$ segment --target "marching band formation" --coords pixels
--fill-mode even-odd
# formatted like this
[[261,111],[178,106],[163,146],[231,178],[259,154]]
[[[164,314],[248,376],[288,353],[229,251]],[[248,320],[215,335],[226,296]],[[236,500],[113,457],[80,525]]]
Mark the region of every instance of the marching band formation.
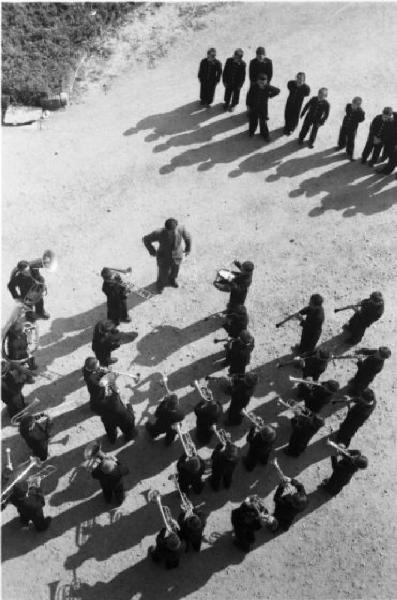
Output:
[[[207,517],[193,502],[191,494],[201,494],[207,482],[215,492],[233,486],[233,475],[240,458],[239,450],[222,424],[232,428],[247,420],[251,424],[246,438],[249,450],[241,460],[247,472],[271,464],[281,480],[274,494],[274,508],[272,515],[258,495],[250,495],[231,514],[235,545],[246,553],[252,548],[256,533],[264,523],[272,533],[287,531],[299,513],[308,506],[308,498],[302,482],[284,475],[273,453],[277,440],[277,428],[248,409],[259,379],[255,371],[247,372],[255,346],[254,336],[248,331],[249,317],[245,304],[255,269],[251,261],[234,261],[237,270],[220,269],[213,284],[219,290],[229,294],[227,306],[218,316],[224,315],[223,327],[227,334],[226,339],[214,339],[215,343],[225,342],[226,390],[231,399],[225,416],[221,403],[215,399],[209,385],[193,381],[200,398],[195,408],[197,441],[201,446],[216,443],[209,462],[203,459],[184,423],[185,415],[176,393],[169,389],[167,377],[163,376],[165,395],[145,428],[151,439],[164,435],[165,446],[170,446],[177,437],[183,449],[171,478],[181,499],[181,514],[174,520],[169,508],[163,504],[159,491],[151,490],[147,499],[157,505],[165,523],[148,553],[154,562],[164,562],[166,568],[177,567],[183,551],[200,549]],[[291,402],[278,398],[279,405],[292,412],[290,438],[283,450],[291,459],[302,455],[316,432],[325,427],[326,417],[320,413],[335,403],[346,403],[349,407],[345,419],[327,442],[334,451],[331,476],[320,484],[322,490],[332,496],[338,494],[358,470],[367,468],[368,460],[360,451],[349,449],[352,438],[376,408],[375,392],[369,387],[392,353],[387,347],[357,349],[353,354],[334,355],[318,345],[325,317],[322,296],[316,293],[310,297],[308,305],[276,324],[277,329],[290,320],[298,320],[302,328],[299,344],[293,349],[296,355],[292,360],[277,364],[277,369],[287,366],[301,370],[301,377],[289,376],[296,389],[296,400]],[[39,401],[26,405],[22,389],[35,381],[36,364],[34,355],[39,346],[38,320],[50,318],[44,309],[45,282],[39,269],[56,270],[55,254],[48,249],[39,261],[20,261],[12,273],[8,287],[17,304],[2,332],[2,398],[9,416],[32,453],[28,462],[14,468],[8,448],[3,478],[2,510],[10,503],[17,508],[23,527],[32,521],[38,531],[47,529],[52,519],[43,515],[44,497],[40,482],[52,474],[56,468],[46,464],[52,429],[51,418],[44,413],[31,411]],[[95,356],[87,356],[82,372],[88,393],[90,410],[101,419],[109,443],[115,444],[119,428],[127,443],[137,436],[133,406],[123,402],[117,384],[117,377],[127,377],[138,383],[141,375],[113,370],[112,366],[117,360],[111,353],[120,346],[119,322],[130,322],[126,302],[129,292],[137,293],[148,299],[153,295],[138,288],[120,274],[131,276],[131,270],[103,268],[103,291],[107,299],[107,317],[94,325],[92,347]],[[145,246],[158,262],[157,292],[161,293],[165,285],[178,287],[177,278],[183,255],[191,251],[191,235],[173,219],[167,219],[164,228],[142,238]],[[92,477],[99,481],[105,502],[121,505],[125,497],[124,478],[130,470],[116,458],[102,451],[100,441],[94,440],[85,447],[84,459]],[[373,292],[369,297],[356,304],[335,309],[335,311],[353,310],[354,314],[344,326],[347,347],[361,342],[367,328],[383,316],[384,302],[381,292]],[[320,380],[330,361],[344,359],[357,360],[357,372],[343,391],[336,380]]]

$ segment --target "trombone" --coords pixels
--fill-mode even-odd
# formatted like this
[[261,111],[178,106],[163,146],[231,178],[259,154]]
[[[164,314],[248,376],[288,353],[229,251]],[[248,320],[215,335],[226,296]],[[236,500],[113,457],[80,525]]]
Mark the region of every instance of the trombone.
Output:
[[167,375],[163,374],[161,376],[161,383],[165,389],[167,395],[171,395],[172,393],[168,386],[168,379]]
[[195,445],[190,435],[190,433],[186,432],[182,432],[181,425],[179,422],[175,426],[178,436],[183,447],[185,453],[188,458],[191,458],[197,455],[197,450]]
[[175,485],[176,489],[180,496],[181,500],[181,508],[185,513],[187,517],[191,517],[194,513],[194,507],[192,503],[189,499],[186,494],[181,491],[178,481],[178,474],[170,474],[169,479],[173,481]]
[[200,395],[203,400],[208,401],[212,401],[213,399],[213,394],[211,390],[210,390],[208,386],[200,386],[198,381],[194,379],[194,386]]
[[327,440],[327,445],[335,449],[340,453],[347,457],[351,458],[351,454],[350,453],[347,449],[340,445],[330,440]]
[[150,489],[148,493],[148,501],[157,503],[167,531],[169,533],[175,533],[180,530],[177,522],[173,519],[172,514],[168,506],[162,504],[161,499],[161,495],[159,491],[154,489]]
[[247,411],[246,409],[242,409],[241,413],[248,418],[255,427],[256,429],[260,430],[264,425],[264,421],[260,416],[256,415],[252,412]]

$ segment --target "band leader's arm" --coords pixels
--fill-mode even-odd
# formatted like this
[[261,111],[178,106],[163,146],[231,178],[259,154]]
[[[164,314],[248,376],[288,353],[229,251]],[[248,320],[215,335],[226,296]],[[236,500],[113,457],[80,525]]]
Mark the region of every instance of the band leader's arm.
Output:
[[154,246],[153,247],[153,242],[158,242],[159,240],[159,231],[157,230],[143,237],[142,240],[145,246],[149,252],[151,256],[156,256],[156,250]]
[[191,247],[192,243],[191,236],[186,230],[185,228],[182,228],[182,230],[181,234],[183,239],[185,243],[185,253],[187,253],[187,254],[191,252]]

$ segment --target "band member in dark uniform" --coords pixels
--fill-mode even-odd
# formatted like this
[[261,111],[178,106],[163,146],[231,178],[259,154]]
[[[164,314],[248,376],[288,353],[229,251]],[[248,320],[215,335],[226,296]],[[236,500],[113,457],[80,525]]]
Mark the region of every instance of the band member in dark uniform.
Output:
[[216,52],[215,48],[210,48],[207,53],[207,57],[201,60],[199,68],[198,77],[200,84],[200,104],[209,107],[212,103],[214,99],[215,89],[221,78],[222,72],[222,65],[220,61],[216,59]]
[[252,275],[254,268],[254,264],[250,261],[246,261],[241,263],[235,259],[234,263],[240,271],[233,271],[235,278],[230,284],[231,291],[228,306],[228,311],[233,312],[236,306],[244,305],[247,296],[248,290],[252,282]]
[[243,305],[238,305],[229,310],[223,327],[228,334],[232,338],[237,338],[243,329],[244,330],[248,328],[249,319],[246,307]]
[[[151,234],[144,236],[143,242],[150,255],[157,258],[158,271],[158,275],[156,284],[158,293],[162,293],[163,289],[167,285],[178,288],[177,279],[183,255],[188,256],[191,250],[191,236],[183,226],[179,225],[176,219],[171,218],[166,220],[164,228],[153,231]],[[156,242],[159,243],[158,251],[152,244]],[[182,242],[185,244],[184,250]]]
[[178,483],[180,488],[183,493],[188,494],[192,490],[197,494],[201,493],[205,485],[202,479],[202,477],[205,471],[205,463],[203,459],[197,455],[189,457],[185,453],[177,460]]
[[101,379],[99,386],[104,384],[103,395],[98,394],[92,402],[96,413],[100,416],[110,443],[115,445],[117,438],[117,427],[123,432],[126,442],[130,441],[136,435],[135,422],[135,416],[131,406],[126,407],[123,403],[116,387],[114,383],[106,383],[108,375]]
[[285,118],[284,135],[290,135],[296,128],[299,121],[299,117],[303,102],[303,99],[310,94],[310,87],[305,82],[305,73],[299,72],[296,77],[296,80],[290,80],[287,85],[289,93],[285,108]]
[[154,562],[164,562],[166,569],[175,568],[179,566],[180,559],[183,552],[183,545],[179,535],[174,531],[169,533],[164,526],[156,537],[156,547],[151,546],[148,551],[149,555]]
[[[291,479],[288,483],[285,481],[280,482],[277,488],[274,496],[275,508],[273,515],[277,521],[279,530],[286,531],[290,528],[296,516],[306,508],[308,501],[304,486],[296,479]],[[295,488],[295,492],[290,489]]]
[[34,356],[31,355],[29,351],[29,345],[24,323],[18,320],[8,329],[5,339],[5,343],[7,347],[7,354],[10,361],[24,361],[21,364],[26,362],[30,370],[37,370],[37,365]]
[[200,552],[203,537],[204,529],[206,525],[207,518],[203,511],[194,508],[192,513],[183,510],[178,517],[178,522],[180,529],[179,537],[185,542],[185,552],[188,552],[190,545],[196,552]]
[[239,48],[235,50],[233,57],[228,58],[226,61],[222,77],[225,88],[224,105],[224,110],[234,111],[234,107],[239,104],[240,91],[244,83],[246,75],[246,64],[243,60],[243,50]]
[[362,99],[358,97],[353,98],[352,103],[348,103],[345,110],[346,114],[343,120],[339,135],[338,144],[338,149],[342,150],[346,147],[347,156],[353,162],[354,144],[359,123],[363,122],[365,118],[365,112],[361,109]]
[[237,508],[231,511],[231,520],[234,530],[235,539],[234,543],[237,547],[245,552],[250,552],[255,541],[255,532],[262,528],[261,512],[257,504],[252,496],[250,496]]
[[393,112],[393,117],[387,124],[387,126],[384,137],[384,149],[385,159],[388,159],[388,161],[378,172],[385,175],[391,174],[397,166],[397,112]]
[[318,96],[314,96],[310,99],[302,110],[301,117],[307,112],[303,125],[299,134],[299,144],[302,145],[307,134],[311,128],[309,140],[309,148],[313,148],[319,127],[323,126],[328,118],[330,109],[330,105],[327,100],[328,92],[327,88],[319,88]]
[[222,481],[224,487],[227,489],[231,488],[233,474],[238,462],[238,450],[237,446],[229,441],[228,440],[225,444],[219,443],[216,447],[212,454],[211,460],[212,462],[212,473],[210,479],[210,484],[213,490],[218,491]]
[[197,417],[196,426],[196,433],[197,441],[201,444],[208,444],[211,440],[214,434],[213,427],[214,425],[218,424],[223,414],[222,406],[219,401],[211,400],[206,400],[202,399],[195,407],[194,411]]
[[243,459],[244,466],[248,471],[252,471],[259,461],[263,465],[267,465],[269,457],[274,445],[276,438],[276,432],[274,428],[269,425],[265,425],[260,427],[252,426],[246,438],[249,445],[248,454]]
[[[313,352],[321,335],[323,322],[324,322],[323,297],[319,294],[313,294],[310,298],[308,306],[299,311],[300,318],[302,329],[301,339],[298,351],[300,355]],[[304,315],[306,318],[302,319]]]
[[38,457],[41,461],[45,461],[48,457],[48,445],[53,423],[49,416],[44,413],[40,413],[33,416],[31,415],[23,415],[19,422],[19,432],[31,450],[33,455]]
[[320,412],[326,405],[330,403],[333,397],[338,391],[340,387],[338,382],[334,380],[329,380],[321,383],[321,385],[313,385],[302,383],[299,384],[297,390],[299,399],[303,399],[306,408],[315,413]]
[[[52,519],[51,517],[44,517],[43,510],[45,503],[44,495],[39,485],[28,485],[26,481],[16,483],[7,502],[14,505],[19,513],[21,525],[24,527],[28,527],[30,522],[32,521],[37,531],[44,531],[48,529]],[[1,509],[5,508],[4,504]]]
[[344,486],[348,484],[353,476],[358,470],[367,468],[368,464],[368,459],[358,450],[347,450],[348,456],[343,453],[342,457],[334,456],[331,457],[331,461],[333,472],[330,478],[323,480],[321,487],[327,491],[330,495],[335,496],[342,490]]
[[372,293],[369,297],[361,301],[357,306],[353,305],[352,307],[355,313],[350,319],[348,323],[343,326],[343,329],[350,334],[350,338],[346,342],[350,344],[355,344],[360,342],[363,337],[366,330],[372,324],[380,319],[384,312],[384,301],[382,293],[377,291]]
[[95,326],[93,334],[92,349],[101,366],[107,366],[116,363],[118,359],[111,357],[111,352],[120,346],[120,335],[119,331],[112,321],[107,319],[99,321]]
[[25,384],[33,384],[35,380],[32,372],[20,365],[13,364],[6,361],[2,361],[1,370],[2,368],[1,391],[2,400],[7,406],[7,410],[8,414],[11,418],[20,411],[26,407],[24,395],[22,394],[22,390]]
[[260,75],[265,74],[270,84],[273,74],[273,67],[272,60],[266,57],[265,47],[258,47],[256,51],[256,57],[251,60],[249,64],[249,77],[251,85],[255,83]]
[[366,422],[376,407],[376,400],[374,392],[369,387],[362,392],[360,396],[351,399],[353,406],[349,410],[336,435],[336,442],[347,447],[349,446],[352,438],[360,427]]
[[388,124],[393,118],[393,111],[391,107],[385,107],[380,115],[377,115],[372,121],[370,126],[368,138],[362,154],[361,163],[364,165],[372,152],[372,157],[368,164],[372,166],[379,161],[380,154],[385,142],[385,136]]
[[250,362],[252,350],[254,349],[254,338],[247,330],[243,330],[240,334],[238,338],[230,341],[226,346],[226,362],[229,366],[229,371],[230,375],[243,375],[247,366]]
[[357,363],[357,371],[355,375],[348,383],[348,393],[351,395],[360,395],[370,384],[374,379],[376,375],[382,371],[386,359],[390,358],[391,352],[388,347],[383,346],[376,349],[360,349],[359,353],[368,357],[363,360],[359,360]]
[[248,93],[246,102],[249,110],[249,136],[253,138],[259,122],[260,134],[266,142],[270,142],[270,136],[267,122],[269,118],[268,115],[268,100],[276,96],[280,93],[280,89],[269,84],[266,74],[260,74],[256,82],[252,84]]
[[126,285],[122,281],[120,276],[107,268],[102,268],[101,275],[104,281],[102,289],[107,298],[107,319],[111,320],[117,327],[122,322],[129,323],[132,319],[128,316],[127,307],[127,298],[128,294]]
[[88,357],[85,362],[82,372],[90,397],[90,408],[95,414],[99,414],[100,405],[103,401],[105,394],[105,387],[99,383],[106,373],[105,369],[101,369],[98,360],[93,357]]
[[45,312],[43,296],[46,289],[44,278],[40,275],[39,268],[45,265],[45,258],[41,261],[20,261],[15,269],[12,271],[8,285],[8,288],[13,298],[23,302],[27,295],[34,285],[37,289],[41,289],[42,293],[37,295],[38,300],[33,305],[35,312],[37,318],[45,319],[49,319],[50,315]]
[[178,398],[176,394],[172,394],[165,397],[156,409],[155,414],[156,420],[153,424],[149,421],[146,422],[145,427],[152,438],[155,438],[164,433],[166,434],[165,439],[166,445],[171,445],[177,433],[176,429],[173,426],[180,422],[182,422],[184,418],[184,414],[178,403]]
[[304,452],[313,436],[316,434],[319,429],[325,425],[325,420],[317,414],[312,412],[306,408],[301,409],[296,409],[299,411],[291,420],[292,431],[290,437],[288,447],[283,450],[286,455],[297,457]]
[[125,466],[121,464],[119,460],[112,456],[106,456],[102,454],[102,459],[98,466],[95,467],[92,472],[92,477],[98,480],[101,486],[104,498],[107,503],[111,503],[114,497],[117,506],[119,506],[123,503],[125,496],[123,477],[129,473],[129,469]]
[[239,425],[242,423],[244,416],[241,411],[248,406],[250,400],[254,393],[258,380],[258,375],[255,373],[248,373],[241,377],[233,378],[231,390],[231,400],[228,412],[228,425]]
[[331,354],[326,350],[318,349],[310,355],[305,357],[303,363],[302,374],[304,378],[311,378],[317,382],[319,378],[326,369],[331,358]]

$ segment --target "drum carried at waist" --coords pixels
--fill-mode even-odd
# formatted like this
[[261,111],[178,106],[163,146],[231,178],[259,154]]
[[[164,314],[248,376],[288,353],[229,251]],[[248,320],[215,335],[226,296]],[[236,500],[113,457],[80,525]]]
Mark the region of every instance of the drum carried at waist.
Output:
[[226,292],[230,292],[232,288],[232,283],[236,277],[235,273],[227,269],[219,269],[217,272],[216,278],[212,284],[220,291]]

